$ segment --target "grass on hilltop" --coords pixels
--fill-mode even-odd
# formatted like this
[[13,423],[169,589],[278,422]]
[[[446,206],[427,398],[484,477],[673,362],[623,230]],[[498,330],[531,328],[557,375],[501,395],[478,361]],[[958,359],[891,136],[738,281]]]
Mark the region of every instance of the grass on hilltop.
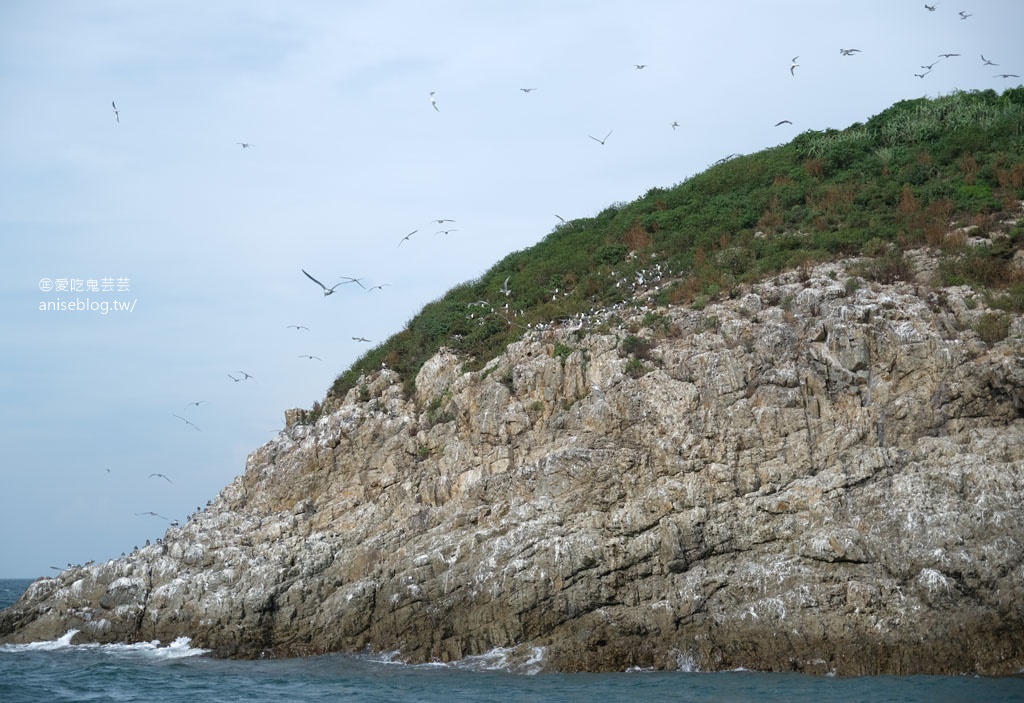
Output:
[[[613,204],[595,216],[563,223],[535,246],[510,254],[477,279],[459,285],[426,306],[402,330],[360,358],[334,382],[329,394],[340,399],[365,374],[386,365],[400,374],[408,392],[422,364],[444,346],[465,357],[467,369],[479,369],[531,326],[624,301],[636,274],[672,279],[655,300],[658,304],[703,305],[746,284],[781,271],[852,255],[874,257],[864,275],[887,282],[909,275],[901,251],[926,245],[942,250],[941,285],[969,284],[986,290],[992,305],[1013,312],[1024,312],[1024,278],[1010,260],[1024,245],[1024,226],[1018,225],[997,246],[966,248],[964,236],[948,236],[951,230],[972,225],[982,235],[1017,210],[1024,195],[1024,87],[998,94],[992,90],[902,101],[866,121],[843,130],[807,131],[789,143],[750,155],[730,157],[671,188],[653,188],[634,202]],[[500,290],[507,277],[510,296]]]

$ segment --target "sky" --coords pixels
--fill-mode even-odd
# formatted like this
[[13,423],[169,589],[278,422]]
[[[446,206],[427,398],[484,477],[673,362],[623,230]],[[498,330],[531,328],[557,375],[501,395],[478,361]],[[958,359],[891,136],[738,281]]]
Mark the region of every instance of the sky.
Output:
[[[505,255],[538,243],[564,218],[592,217],[609,206],[685,180],[728,154],[749,153],[787,142],[805,130],[839,129],[867,119],[900,100],[1019,85],[1024,74],[1024,3],[1014,0],[939,0],[931,12],[920,0],[626,1],[232,0],[3,0],[0,4],[0,553],[0,578],[35,578],[72,563],[110,559],[163,535],[171,519],[183,520],[244,471],[246,456],[281,430],[286,408],[310,408],[361,354],[399,331],[422,307],[454,286],[478,277]],[[302,269],[329,286],[352,277],[327,297]]]

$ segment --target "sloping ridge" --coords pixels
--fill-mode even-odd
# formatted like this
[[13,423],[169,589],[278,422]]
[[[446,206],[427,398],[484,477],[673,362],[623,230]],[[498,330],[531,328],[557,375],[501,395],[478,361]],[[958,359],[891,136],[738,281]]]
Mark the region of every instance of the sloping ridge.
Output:
[[[207,508],[161,540],[122,559],[75,569],[36,582],[20,602],[0,615],[0,639],[9,643],[50,639],[79,628],[76,641],[172,640],[183,635],[223,656],[287,656],[339,651],[399,651],[408,661],[455,660],[501,648],[510,663],[540,662],[549,670],[621,670],[630,667],[797,670],[816,673],[1014,673],[1024,667],[1024,524],[1020,502],[1024,483],[1024,321],[1016,315],[1004,340],[988,344],[972,329],[988,309],[966,286],[934,290],[912,283],[866,286],[840,262],[781,276],[702,310],[620,306],[529,333],[478,372],[462,372],[460,358],[444,350],[423,366],[410,399],[393,371],[377,372],[313,425],[294,425],[250,456],[245,471]],[[657,292],[655,282],[635,291],[638,300]]]

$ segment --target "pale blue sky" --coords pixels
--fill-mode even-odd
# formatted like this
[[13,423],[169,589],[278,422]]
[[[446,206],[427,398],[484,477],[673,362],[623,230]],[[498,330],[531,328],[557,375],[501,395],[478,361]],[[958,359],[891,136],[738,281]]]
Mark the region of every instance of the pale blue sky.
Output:
[[[549,233],[557,219],[592,216],[609,205],[682,181],[723,156],[777,145],[808,129],[841,128],[876,114],[897,100],[1019,84],[996,73],[1024,73],[1024,4],[1013,0],[944,0],[930,13],[921,2],[808,0],[693,2],[679,0],[463,2],[4,0],[0,5],[0,436],[1,445],[0,577],[35,577],[70,562],[110,558],[163,534],[167,521],[134,513],[152,511],[181,520],[244,470],[245,456],[281,428],[286,407],[310,407],[367,347],[352,336],[381,341],[397,331],[426,303]],[[40,278],[99,279],[128,277],[129,292],[59,294],[39,291]],[[40,312],[38,303],[60,299],[136,302],[133,312]],[[369,293],[348,284],[326,299],[300,268],[331,285],[344,275],[391,286]],[[941,62],[922,80],[922,66],[951,51],[962,55]],[[455,218],[450,235],[437,234],[436,218]],[[257,380],[234,384],[227,376],[243,369]],[[614,130],[604,147],[588,138]]]

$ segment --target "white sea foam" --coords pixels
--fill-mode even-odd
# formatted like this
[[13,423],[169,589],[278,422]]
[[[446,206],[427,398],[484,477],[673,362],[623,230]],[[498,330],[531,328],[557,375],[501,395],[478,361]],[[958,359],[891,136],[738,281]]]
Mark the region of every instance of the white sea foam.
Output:
[[534,647],[529,650],[528,656],[523,659],[523,653],[512,648],[498,647],[480,655],[470,656],[454,663],[456,667],[479,671],[507,671],[515,673],[531,675],[540,673],[543,669],[543,663],[545,652],[545,647]]
[[407,666],[414,669],[435,668],[455,668],[476,671],[506,671],[512,673],[532,675],[542,672],[545,647],[533,647],[526,651],[514,648],[497,647],[483,654],[471,656],[449,663],[436,661],[411,664],[403,658],[399,650],[384,652],[366,656],[367,660],[377,664]]
[[18,644],[0,645],[0,652],[30,652],[72,650],[77,651],[96,651],[101,653],[117,655],[139,655],[164,660],[170,660],[198,656],[206,653],[210,650],[192,647],[190,637],[179,637],[167,645],[162,645],[159,640],[131,644],[123,643],[106,644],[88,643],[77,645],[71,643],[78,630],[72,629],[56,640]]

